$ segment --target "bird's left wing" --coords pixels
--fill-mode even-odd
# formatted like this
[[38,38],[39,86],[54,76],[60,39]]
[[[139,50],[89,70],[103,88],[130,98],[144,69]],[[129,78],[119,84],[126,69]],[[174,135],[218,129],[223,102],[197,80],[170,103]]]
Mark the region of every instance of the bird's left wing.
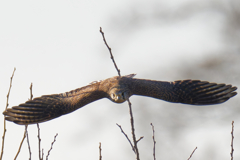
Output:
[[17,106],[15,106],[11,108],[9,108],[5,111],[2,113],[6,116],[6,120],[11,121],[15,123],[24,125],[27,124],[33,124],[42,122],[50,120],[63,115],[69,113],[90,103],[99,99],[103,98],[107,96],[105,92],[100,88],[100,82],[96,82],[84,87],[73,90],[69,92],[59,94],[47,95],[35,98]]
[[182,80],[171,82],[155,81],[151,80],[139,79],[134,79],[134,77],[131,81],[131,85],[130,86],[132,94],[146,96],[160,99],[171,102],[190,104],[199,105],[205,105],[222,103],[226,101],[237,94],[237,92],[233,92],[238,88],[231,85],[212,83],[206,81],[194,80]]

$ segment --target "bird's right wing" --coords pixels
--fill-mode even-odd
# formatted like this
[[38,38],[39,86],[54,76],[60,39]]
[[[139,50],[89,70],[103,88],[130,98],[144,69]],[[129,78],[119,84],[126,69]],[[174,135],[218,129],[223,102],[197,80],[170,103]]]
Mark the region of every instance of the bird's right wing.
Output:
[[15,123],[24,125],[27,124],[33,124],[42,122],[50,120],[63,115],[71,112],[92,102],[102,98],[106,97],[106,93],[102,91],[99,87],[100,84],[101,83],[97,82],[90,85],[68,92],[60,94],[46,95],[39,97],[35,98],[17,106],[15,106],[11,108],[9,108],[5,111],[2,113],[6,116],[6,120],[11,121]]
[[132,84],[131,88],[132,94],[146,96],[155,98],[160,99],[171,102],[181,103],[197,105],[205,105],[222,103],[226,101],[237,94],[237,92],[233,92],[238,88],[236,87],[232,87],[232,85],[221,84],[206,82],[208,81],[192,80],[183,80],[171,82],[166,82],[149,80],[141,79],[132,79]]

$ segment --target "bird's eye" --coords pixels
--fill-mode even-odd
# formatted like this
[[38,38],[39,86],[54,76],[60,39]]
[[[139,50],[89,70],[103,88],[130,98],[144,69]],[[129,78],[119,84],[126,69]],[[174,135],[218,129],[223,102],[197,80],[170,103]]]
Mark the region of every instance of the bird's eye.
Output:
[[112,98],[115,98],[115,94],[113,93],[111,94]]
[[122,94],[122,98],[125,99],[124,92]]

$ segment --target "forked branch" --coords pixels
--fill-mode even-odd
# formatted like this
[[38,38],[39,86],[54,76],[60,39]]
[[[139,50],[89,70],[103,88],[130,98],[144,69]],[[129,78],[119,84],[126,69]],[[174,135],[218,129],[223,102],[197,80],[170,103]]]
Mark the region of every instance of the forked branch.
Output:
[[[130,116],[131,129],[132,131],[133,145],[127,135],[122,129],[120,125],[117,124],[119,128],[120,128],[122,132],[125,136],[129,142],[133,150],[136,155],[136,159],[139,160],[140,160],[139,155],[137,144],[143,137],[140,137],[137,141],[136,139],[134,125],[134,121],[132,111],[130,100],[128,98],[127,102],[128,101]],[[103,33],[101,26],[100,29],[100,33],[102,34],[103,40],[109,51],[111,56],[111,58],[117,71],[119,76],[121,77],[120,70],[121,69],[118,69],[117,65],[114,59],[111,49],[107,43],[104,35],[104,31]]]
[[122,125],[116,124],[120,129],[121,131],[124,135],[130,144],[134,153],[135,153],[135,150],[133,145],[131,141],[128,137],[127,135],[123,130],[121,126]]
[[126,101],[128,101],[130,116],[130,121],[131,125],[132,135],[134,146],[135,153],[136,155],[136,159],[139,160],[140,160],[139,153],[138,149],[137,144],[141,138],[137,141],[136,138],[135,134],[134,121],[132,111],[131,103],[129,99]]

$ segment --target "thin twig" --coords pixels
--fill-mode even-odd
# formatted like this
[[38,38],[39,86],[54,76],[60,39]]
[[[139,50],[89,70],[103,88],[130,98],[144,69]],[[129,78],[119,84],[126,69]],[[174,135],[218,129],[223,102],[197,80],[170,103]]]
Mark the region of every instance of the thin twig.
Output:
[[7,96],[7,98],[6,107],[5,109],[6,111],[9,104],[8,103],[10,92],[12,85],[12,81],[16,68],[14,68],[14,70],[10,79],[10,85],[9,90]]
[[17,153],[14,159],[15,160],[16,160],[18,155],[19,155],[22,145],[26,136],[27,128],[27,124],[25,127],[24,135],[21,142]]
[[31,82],[30,89],[30,99],[31,101],[33,97],[32,90],[32,84]]
[[[31,160],[31,150],[29,140],[28,131],[26,131],[27,143],[28,143],[29,155],[29,160]],[[28,125],[26,125],[26,128],[27,128]],[[26,130],[27,130],[28,129],[26,129]]]
[[192,152],[190,156],[187,160],[190,160],[192,156],[197,148],[197,146]]
[[115,124],[120,128],[121,131],[127,139],[131,146],[134,153],[135,153],[135,150],[133,145],[131,141],[128,137],[126,133],[125,133],[122,128],[119,124]]
[[38,145],[39,149],[39,160],[42,160],[41,153],[41,143],[40,132],[40,128],[38,123],[37,122],[38,133],[38,137],[37,135],[38,139],[38,143],[39,147]]
[[101,26],[100,28],[100,33],[102,34],[103,40],[108,49],[110,53],[110,57],[112,60],[117,71],[119,76],[121,77],[120,70],[119,68],[118,70],[117,64],[115,62],[111,49],[107,43],[104,35],[104,31],[103,33]]
[[43,160],[44,153],[44,149],[42,147],[42,159],[40,160]]
[[233,160],[233,154],[234,150],[233,145],[234,134],[233,136],[234,126],[234,121],[232,121],[232,125],[231,138],[232,136],[231,143],[231,150],[230,154],[231,156],[231,160]]
[[155,138],[155,133],[154,135],[155,132],[153,124],[151,123],[150,125],[152,126],[153,136],[152,135],[154,145],[153,146],[153,156],[154,160],[156,160],[155,151],[155,147],[156,143]]
[[[31,149],[29,141],[28,131],[27,131],[26,131],[27,143],[28,143],[29,155],[29,160],[31,160]],[[32,84],[31,82],[30,89],[30,99],[31,101],[33,97],[32,90]],[[29,125],[26,125],[26,129],[27,130],[27,126]]]
[[131,125],[132,135],[134,146],[135,153],[136,155],[136,159],[139,160],[140,160],[139,155],[137,144],[136,138],[135,134],[134,121],[132,113],[131,103],[129,99],[127,100],[128,102],[130,115],[130,119]]
[[52,150],[53,145],[56,140],[57,135],[58,137],[58,132],[54,137],[54,140],[51,144],[51,148],[50,148],[46,157],[46,160],[48,160],[48,156],[50,155],[50,151]]
[[142,139],[145,137],[143,136],[141,137],[137,140],[137,143]]
[[101,151],[102,150],[101,147],[101,141],[99,144],[99,160],[102,160],[102,156]]
[[[1,153],[0,160],[2,160],[3,153],[4,147],[5,135],[7,130],[6,129],[6,124],[5,115],[4,117],[4,127],[2,139],[2,144]],[[12,85],[12,81],[14,74],[14,73],[16,69],[15,67],[14,70],[10,79],[10,83],[9,90],[7,96],[6,106],[5,111],[6,111],[9,104],[8,103],[10,92]]]

